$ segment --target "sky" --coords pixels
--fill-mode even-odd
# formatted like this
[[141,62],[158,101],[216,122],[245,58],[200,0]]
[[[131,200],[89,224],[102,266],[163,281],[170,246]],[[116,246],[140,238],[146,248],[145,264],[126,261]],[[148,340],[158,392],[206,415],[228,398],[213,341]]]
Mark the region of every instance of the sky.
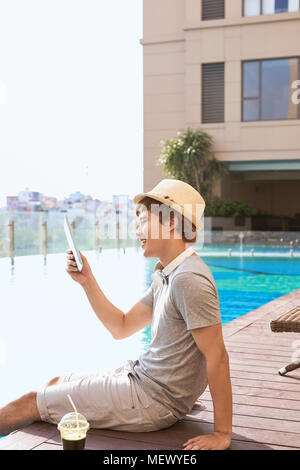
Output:
[[13,196],[26,188],[63,199],[76,190],[101,200],[111,200],[112,194],[127,194],[131,197],[143,190],[143,81],[142,46],[139,41],[142,37],[142,0],[0,0],[0,206],[6,204],[6,195]]

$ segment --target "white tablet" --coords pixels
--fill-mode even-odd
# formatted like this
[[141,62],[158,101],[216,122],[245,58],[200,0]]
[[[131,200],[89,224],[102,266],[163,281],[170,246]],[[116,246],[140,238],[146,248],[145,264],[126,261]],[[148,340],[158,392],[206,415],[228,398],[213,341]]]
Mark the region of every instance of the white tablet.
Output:
[[72,251],[79,271],[82,271],[83,265],[79,252],[76,241],[71,228],[68,218],[68,217],[65,213],[64,222],[64,228],[69,247]]

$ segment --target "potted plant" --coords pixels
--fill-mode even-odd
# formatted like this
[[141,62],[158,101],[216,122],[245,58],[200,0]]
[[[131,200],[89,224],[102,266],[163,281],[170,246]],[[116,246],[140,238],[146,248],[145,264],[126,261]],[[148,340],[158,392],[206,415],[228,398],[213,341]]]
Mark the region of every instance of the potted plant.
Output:
[[211,200],[213,184],[216,180],[229,172],[228,168],[226,164],[216,159],[213,153],[213,141],[211,136],[200,130],[195,130],[189,128],[185,131],[180,130],[174,138],[161,141],[161,149],[157,163],[163,167],[163,173],[165,177],[177,179],[184,181],[194,187],[203,197],[207,201]]

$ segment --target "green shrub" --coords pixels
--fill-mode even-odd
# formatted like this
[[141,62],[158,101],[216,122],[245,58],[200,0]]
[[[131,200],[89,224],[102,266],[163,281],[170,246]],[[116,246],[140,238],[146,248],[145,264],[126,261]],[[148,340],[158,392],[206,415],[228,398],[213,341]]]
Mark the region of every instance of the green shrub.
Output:
[[254,215],[258,212],[254,207],[249,204],[245,202],[228,199],[222,199],[215,197],[209,202],[207,202],[204,214],[206,216],[232,217],[239,216],[250,216]]
[[213,153],[213,140],[210,135],[200,130],[188,128],[186,131],[178,131],[176,137],[161,141],[161,149],[157,164],[162,166],[163,174],[166,178],[172,178],[181,180],[191,185],[201,194],[205,201],[210,199],[214,182],[221,177],[229,173],[227,164],[216,159]]

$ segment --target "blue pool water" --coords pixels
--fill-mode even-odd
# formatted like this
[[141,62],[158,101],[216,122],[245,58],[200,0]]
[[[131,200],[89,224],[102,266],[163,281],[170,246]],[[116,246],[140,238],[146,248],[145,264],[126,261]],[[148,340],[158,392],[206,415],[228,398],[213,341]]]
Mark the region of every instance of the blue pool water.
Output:
[[[285,256],[278,256],[277,251],[272,255],[269,249],[267,256],[233,256],[235,257],[213,255],[215,250],[211,250],[207,255],[207,249],[203,250],[198,248],[197,253],[205,262],[210,269],[215,280],[219,294],[221,315],[223,325],[260,306],[292,291],[300,288],[300,257],[289,257],[285,251]],[[157,260],[146,259],[146,286],[148,287],[151,282],[151,275]],[[144,330],[144,341],[147,346],[151,340],[151,325]],[[224,252],[220,246],[219,250]]]
[[[42,256],[27,256],[15,258],[15,264],[12,270],[9,258],[0,259],[1,282],[0,287],[1,308],[0,315],[1,324],[0,335],[0,371],[1,377],[0,406],[28,391],[37,388],[54,376],[66,374],[73,371],[77,372],[118,367],[127,359],[135,360],[146,350],[151,339],[149,327],[122,341],[116,341],[99,321],[91,308],[82,288],[71,279],[65,271],[65,254],[53,254],[47,256],[46,265]],[[278,297],[288,293],[300,287],[300,258],[268,256],[258,257],[239,257],[217,256],[211,253],[207,256],[199,248],[198,253],[212,271],[219,292],[222,320],[224,324]],[[126,252],[114,250],[103,250],[101,254],[93,252],[85,252],[97,280],[106,297],[119,308],[126,312],[137,302],[150,283],[156,259],[144,259],[141,248],[128,248]]]
[[[199,254],[210,269],[214,277],[219,294],[222,323],[225,324],[234,319],[278,297],[300,288],[300,257],[278,256],[248,256],[243,257],[239,256],[232,257],[224,256],[201,255],[203,250],[197,248],[197,254]],[[152,260],[147,260],[146,266],[147,272],[147,285],[151,284],[151,275],[156,261]]]
[[224,324],[278,297],[300,288],[300,258],[276,258],[252,257],[240,258],[203,257],[203,259],[212,271],[218,289],[220,302],[223,325]]

